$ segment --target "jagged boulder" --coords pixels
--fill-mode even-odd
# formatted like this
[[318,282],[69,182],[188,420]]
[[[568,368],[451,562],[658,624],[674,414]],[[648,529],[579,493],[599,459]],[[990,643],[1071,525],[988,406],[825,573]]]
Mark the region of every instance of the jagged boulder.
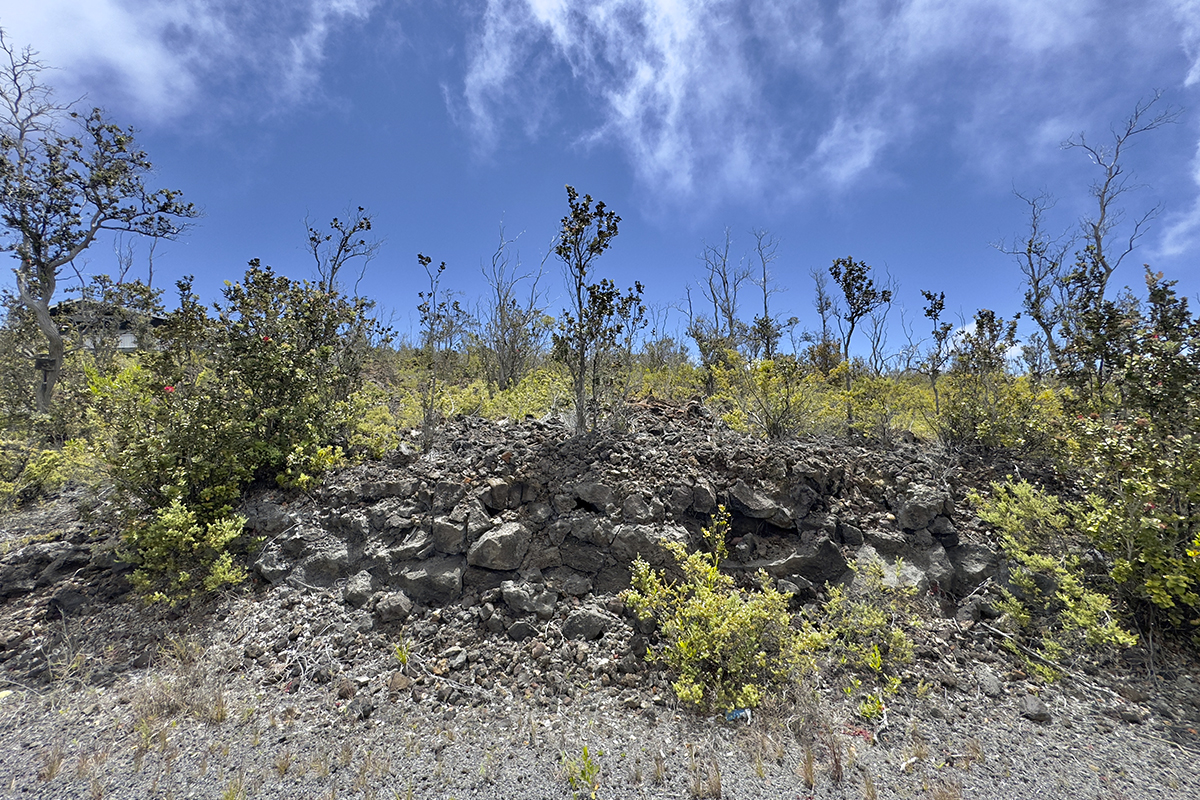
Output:
[[501,571],[515,570],[520,566],[528,550],[530,542],[530,533],[521,523],[510,522],[484,533],[469,549],[467,555],[467,563],[474,566]]
[[983,545],[968,543],[962,543],[945,551],[954,570],[954,591],[960,595],[969,594],[984,581],[996,573],[999,562],[995,551]]
[[367,570],[362,570],[351,577],[347,582],[343,590],[343,598],[346,603],[356,608],[364,606],[371,597],[373,590],[373,577]]
[[673,543],[686,547],[689,539],[687,531],[681,526],[669,526],[659,527],[629,524],[617,526],[611,548],[612,555],[621,563],[631,563],[639,557],[653,566],[667,566],[676,562],[667,544]]
[[548,589],[517,581],[506,581],[501,584],[500,591],[505,604],[514,612],[535,614],[541,619],[549,619],[553,616],[558,598],[556,593]]
[[398,582],[403,590],[412,597],[427,603],[444,603],[461,596],[464,567],[462,557],[430,558],[402,571],[398,577]]
[[567,639],[579,639],[590,641],[597,639],[606,631],[611,623],[610,617],[601,610],[589,607],[585,607],[571,613],[563,625],[562,630],[563,637]]
[[615,494],[609,486],[599,482],[586,482],[576,485],[574,493],[576,497],[585,504],[605,513],[611,512],[615,505]]
[[389,622],[402,621],[408,618],[412,611],[413,601],[403,592],[397,591],[384,594],[375,605],[375,613],[382,622]]
[[743,481],[739,480],[729,491],[729,502],[733,510],[747,517],[764,521],[781,528],[791,528],[794,524],[794,518],[789,510],[765,495],[752,489]]
[[762,569],[774,578],[788,578],[799,576],[817,585],[822,585],[829,581],[838,580],[847,572],[848,565],[840,549],[827,538],[821,537],[794,549],[791,553],[783,557],[769,560],[752,560],[739,567],[752,573]]
[[913,531],[926,528],[940,515],[948,515],[952,512],[953,504],[949,494],[943,489],[924,485],[914,484],[908,487],[902,496],[897,497],[895,512],[897,523],[902,529]]

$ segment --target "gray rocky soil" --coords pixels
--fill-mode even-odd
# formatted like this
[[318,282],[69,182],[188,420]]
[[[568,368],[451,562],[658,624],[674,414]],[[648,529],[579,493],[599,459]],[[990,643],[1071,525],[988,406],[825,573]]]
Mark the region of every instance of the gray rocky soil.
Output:
[[[832,442],[761,443],[726,430],[701,407],[645,404],[623,432],[575,438],[558,420],[449,422],[430,456],[403,449],[384,460],[336,472],[310,495],[258,490],[243,509],[251,535],[263,538],[252,559],[252,586],[187,608],[147,607],[131,594],[105,501],[81,490],[0,517],[0,797],[395,798],[683,797],[1194,798],[1200,790],[1200,692],[1193,650],[1162,643],[1079,657],[1062,680],[1046,684],[1001,645],[1007,634],[991,603],[1007,572],[991,536],[965,500],[967,490],[1030,467],[914,444],[862,447]],[[728,570],[750,582],[760,569],[790,593],[798,619],[812,611],[832,584],[852,585],[873,564],[889,583],[917,587],[914,659],[883,713],[867,720],[842,665],[828,661],[783,696],[733,720],[700,714],[675,700],[669,673],[644,658],[658,643],[653,627],[634,618],[620,598],[636,556],[671,572],[667,542],[694,545],[719,504],[733,512]]]

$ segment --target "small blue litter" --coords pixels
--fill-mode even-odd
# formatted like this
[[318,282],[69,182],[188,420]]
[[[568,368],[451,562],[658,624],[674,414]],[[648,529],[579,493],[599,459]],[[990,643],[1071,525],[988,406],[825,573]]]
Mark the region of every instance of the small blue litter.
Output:
[[725,716],[726,722],[735,722],[740,720],[748,724],[751,722],[752,713],[750,709],[744,708],[729,711]]

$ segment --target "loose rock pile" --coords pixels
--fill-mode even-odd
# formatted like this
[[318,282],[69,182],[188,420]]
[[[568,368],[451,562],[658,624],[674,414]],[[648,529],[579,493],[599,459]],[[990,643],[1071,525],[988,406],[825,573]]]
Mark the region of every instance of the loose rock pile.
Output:
[[574,438],[564,425],[538,419],[496,424],[472,419],[456,421],[441,433],[446,446],[425,457],[405,448],[385,462],[343,471],[310,500],[288,502],[266,494],[247,504],[248,527],[267,542],[252,567],[266,582],[319,589],[341,586],[346,602],[394,621],[409,614],[412,602],[434,606],[490,596],[489,628],[506,630],[524,617],[549,618],[563,599],[614,595],[629,584],[631,562],[638,557],[668,570],[674,565],[665,543],[693,544],[719,505],[733,516],[730,569],[750,575],[762,569],[806,600],[816,599],[825,583],[852,579],[851,564],[881,564],[889,581],[966,596],[997,570],[998,558],[950,477],[958,466],[953,456],[913,446],[890,452],[799,442],[768,445],[725,431],[696,406],[684,409],[656,408],[637,418],[627,434]]

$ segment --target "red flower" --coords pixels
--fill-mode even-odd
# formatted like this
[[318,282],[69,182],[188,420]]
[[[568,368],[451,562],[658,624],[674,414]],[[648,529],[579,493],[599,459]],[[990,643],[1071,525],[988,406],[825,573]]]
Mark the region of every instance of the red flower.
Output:
[[271,341],[271,337],[265,334],[262,338],[263,343],[264,342],[269,342]]
[[163,391],[167,393],[172,393],[175,391],[175,387],[170,385],[163,387]]

